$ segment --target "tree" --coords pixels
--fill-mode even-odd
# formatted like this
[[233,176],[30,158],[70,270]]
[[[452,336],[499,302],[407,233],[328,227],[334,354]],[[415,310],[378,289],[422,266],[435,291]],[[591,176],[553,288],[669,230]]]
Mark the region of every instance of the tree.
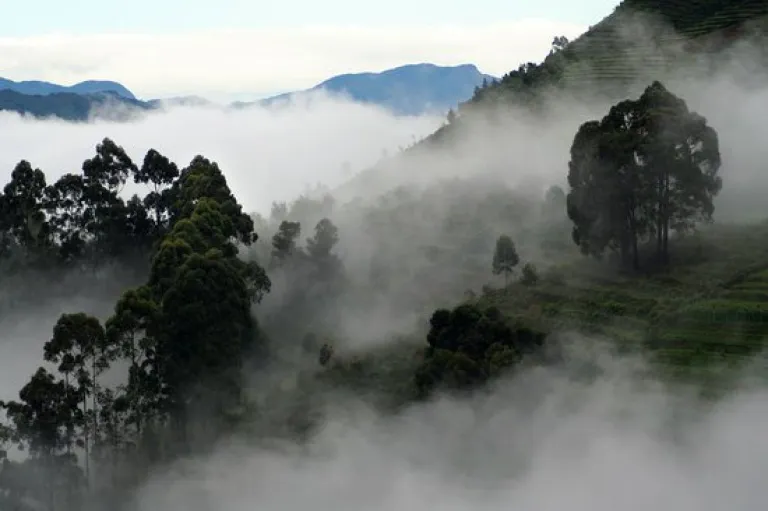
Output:
[[167,227],[167,214],[170,207],[170,195],[167,190],[179,175],[179,170],[175,163],[171,161],[154,149],[150,149],[146,154],[141,167],[137,169],[134,175],[134,182],[152,185],[152,190],[144,199],[145,207],[154,211],[154,222],[159,234]]
[[193,158],[188,167],[182,170],[179,177],[174,183],[169,192],[169,199],[171,203],[171,228],[175,222],[191,216],[199,200],[203,198],[208,198],[217,203],[223,213],[231,223],[227,231],[221,233],[228,238],[234,238],[244,244],[249,245],[257,240],[258,236],[254,232],[253,220],[242,211],[242,207],[231,193],[225,177],[216,163],[198,155]]
[[416,372],[415,381],[419,393],[424,396],[441,387],[456,390],[472,389],[516,365],[524,356],[535,352],[544,343],[544,334],[519,324],[509,323],[496,308],[482,309],[474,305],[465,304],[452,309],[438,309],[432,314],[427,339],[428,346],[422,363]]
[[[82,404],[82,412],[86,420],[83,424],[86,470],[86,478],[89,478],[89,451],[91,444],[96,442],[98,431],[98,395],[99,391],[98,376],[109,366],[109,362],[114,358],[114,352],[106,342],[105,331],[97,318],[81,313],[63,314],[54,326],[52,339],[44,345],[45,360],[59,363],[59,371],[65,375],[64,385],[67,391],[73,388],[70,379],[70,375],[74,376],[78,384],[76,391]],[[92,398],[89,405],[88,397]]]
[[4,187],[0,209],[0,229],[7,234],[9,243],[26,249],[29,255],[37,253],[48,245],[50,229],[44,213],[45,203],[46,180],[43,172],[39,169],[34,169],[28,161],[22,160],[16,166],[12,172],[10,182]]
[[127,290],[116,304],[114,315],[108,319],[105,325],[107,342],[118,350],[121,355],[129,361],[128,379],[126,389],[126,396],[129,412],[128,422],[133,424],[137,438],[142,432],[142,426],[149,416],[158,411],[159,405],[159,391],[157,383],[158,364],[156,354],[157,344],[159,307],[153,298],[151,289],[145,285],[141,287]]
[[316,270],[315,277],[319,282],[324,282],[333,283],[341,276],[342,268],[341,262],[339,258],[333,251],[339,240],[338,228],[327,218],[323,218],[316,224],[314,236],[306,240],[306,251],[309,257],[310,262],[314,264]]
[[523,267],[521,276],[520,283],[526,286],[533,286],[537,284],[539,280],[538,273],[534,264],[530,263],[526,263]]
[[283,219],[280,224],[278,231],[272,238],[272,259],[274,264],[281,264],[294,255],[297,249],[296,245],[296,241],[300,235],[301,231],[301,226],[299,222],[291,222]]
[[49,220],[53,233],[59,244],[59,257],[62,262],[69,263],[76,261],[83,255],[87,244],[89,240],[86,229],[86,213],[87,209],[86,198],[86,186],[82,176],[74,174],[65,174],[52,185],[46,188],[46,209],[49,215]]
[[39,368],[19,393],[20,400],[2,404],[13,426],[14,434],[19,443],[25,446],[31,457],[31,465],[37,473],[32,495],[47,503],[48,509],[55,509],[55,503],[64,497],[67,501],[71,501],[81,481],[75,478],[78,473],[74,457],[70,452],[72,445],[71,431],[80,418],[77,394],[66,386],[43,368]]
[[516,248],[511,238],[506,235],[502,235],[497,239],[492,264],[492,270],[494,275],[504,274],[505,278],[505,286],[508,285],[509,275],[513,272],[514,268],[519,262],[519,257],[517,253]]
[[599,256],[607,249],[620,253],[623,262],[639,269],[639,243],[656,238],[658,258],[666,263],[668,259],[668,231],[684,232],[693,228],[699,222],[710,222],[714,211],[713,200],[722,185],[718,172],[721,164],[717,134],[700,115],[689,111],[684,101],[671,93],[659,82],[653,82],[637,100],[626,100],[614,105],[601,121],[588,121],[579,128],[572,144],[568,178],[570,189],[567,199],[568,216],[573,223],[573,238],[584,254]]
[[82,166],[84,189],[84,200],[87,205],[84,228],[95,242],[94,263],[105,257],[115,257],[130,245],[127,222],[126,205],[119,195],[129,176],[136,173],[137,167],[122,148],[108,137],[96,146],[96,156],[85,161]]
[[564,36],[556,36],[553,40],[551,46],[550,55],[551,55],[563,50],[569,43],[568,38]]

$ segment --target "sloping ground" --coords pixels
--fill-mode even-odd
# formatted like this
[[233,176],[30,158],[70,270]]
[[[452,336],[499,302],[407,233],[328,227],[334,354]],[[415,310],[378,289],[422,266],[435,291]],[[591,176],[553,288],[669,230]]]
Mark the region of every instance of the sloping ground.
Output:
[[610,15],[562,50],[550,55],[539,65],[529,64],[507,74],[499,82],[477,92],[465,106],[465,112],[477,103],[514,102],[525,101],[538,92],[547,93],[552,88],[567,89],[570,94],[586,87],[593,93],[596,89],[612,95],[622,94],[629,83],[651,80],[696,58],[695,50],[708,51],[725,48],[728,44],[755,32],[753,25],[768,16],[768,0],[668,0],[626,0]]
[[[679,77],[684,73],[712,74],[714,64],[729,62],[725,52],[739,42],[751,41],[763,52],[761,62],[749,62],[754,69],[768,69],[768,0],[625,0],[609,15],[563,49],[547,56],[541,64],[525,63],[484,88],[477,88],[472,98],[459,106],[460,120],[442,127],[422,141],[427,144],[451,144],[461,131],[461,117],[492,111],[498,116],[504,106],[525,106],[534,109],[544,101],[563,93],[572,98],[602,96],[614,102],[636,93],[655,79],[662,80],[671,73]],[[420,150],[421,142],[405,152]]]
[[768,3],[764,0],[626,0],[622,3],[621,8],[661,16],[669,22],[676,31],[685,36],[694,37],[739,25],[749,20],[768,14]]
[[[516,283],[505,290],[495,290],[479,299],[482,304],[496,306],[508,315],[532,322],[551,331],[576,331],[591,335],[605,336],[616,342],[618,347],[629,352],[645,352],[673,378],[722,385],[724,380],[713,376],[727,377],[735,367],[743,367],[755,355],[768,348],[768,265],[764,258],[768,245],[768,223],[755,227],[719,227],[704,235],[681,241],[674,247],[678,258],[677,270],[669,274],[644,277],[601,276],[599,267],[586,260],[560,268],[565,281],[548,278],[545,272],[539,285],[529,288]],[[696,257],[705,254],[706,260]]]

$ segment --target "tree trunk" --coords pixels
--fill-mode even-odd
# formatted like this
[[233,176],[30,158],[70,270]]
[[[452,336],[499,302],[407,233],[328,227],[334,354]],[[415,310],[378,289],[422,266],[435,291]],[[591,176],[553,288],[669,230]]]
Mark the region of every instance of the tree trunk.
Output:
[[87,394],[83,391],[83,411],[85,415],[85,418],[83,426],[84,432],[84,447],[85,453],[84,457],[85,465],[85,473],[86,483],[90,486],[90,451],[89,444],[90,438],[89,431],[90,425],[87,418]]
[[664,202],[665,206],[663,228],[663,247],[662,249],[663,261],[666,265],[669,262],[668,247],[670,215],[669,206],[669,176],[665,174],[665,188],[664,192],[665,200]]

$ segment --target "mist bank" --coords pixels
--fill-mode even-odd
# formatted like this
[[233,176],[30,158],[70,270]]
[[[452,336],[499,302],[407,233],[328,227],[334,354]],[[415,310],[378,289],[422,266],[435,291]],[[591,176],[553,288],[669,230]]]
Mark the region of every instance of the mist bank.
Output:
[[698,401],[687,388],[668,387],[652,378],[642,360],[617,356],[611,349],[583,338],[576,339],[564,364],[522,371],[486,391],[460,399],[444,396],[410,408],[393,417],[380,415],[358,400],[337,394],[325,411],[326,421],[309,443],[301,447],[289,442],[271,442],[266,438],[236,437],[223,441],[213,455],[185,461],[158,473],[137,495],[133,509],[143,510],[161,506],[173,509],[249,509],[256,503],[270,509],[342,509],[409,510],[435,506],[458,511],[479,509],[491,511],[519,507],[535,510],[558,508],[609,510],[616,508],[641,511],[661,502],[680,510],[755,509],[767,496],[760,474],[766,469],[768,446],[760,430],[761,418],[768,417],[768,390],[749,369],[742,374],[732,396],[716,403]]

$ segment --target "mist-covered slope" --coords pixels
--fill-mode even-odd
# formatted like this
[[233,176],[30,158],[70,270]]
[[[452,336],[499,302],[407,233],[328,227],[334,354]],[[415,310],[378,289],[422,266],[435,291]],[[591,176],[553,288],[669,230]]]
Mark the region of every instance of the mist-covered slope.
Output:
[[[459,112],[466,116],[491,110],[498,116],[511,105],[539,108],[545,102],[557,97],[590,99],[598,96],[613,100],[635,93],[649,80],[673,75],[681,78],[685,69],[701,78],[729,65],[735,58],[728,52],[750,43],[751,55],[743,69],[731,68],[731,72],[743,72],[743,80],[748,81],[752,70],[768,67],[765,37],[768,20],[768,4],[763,0],[718,0],[680,1],[624,0],[613,12],[576,39],[561,47],[555,47],[543,61],[523,63],[500,79],[476,91],[472,98],[461,105]],[[451,132],[454,127],[445,127],[427,141],[437,141]],[[698,65],[705,59],[708,66]]]
[[[1,114],[0,160],[6,170],[0,202],[0,459],[0,508],[53,511],[252,510],[382,511],[436,509],[459,511],[553,510],[644,511],[659,506],[677,511],[754,511],[767,502],[768,439],[763,431],[768,415],[768,209],[764,120],[768,114],[768,73],[761,68],[742,79],[760,46],[742,45],[691,57],[677,68],[635,76],[626,95],[538,93],[533,102],[492,102],[454,120],[442,142],[395,152],[414,133],[430,133],[441,119],[402,116],[323,94],[278,108],[165,110],[131,123],[66,123]],[[659,25],[637,20],[621,29],[645,34]],[[353,180],[343,177],[379,159],[379,163]]]

